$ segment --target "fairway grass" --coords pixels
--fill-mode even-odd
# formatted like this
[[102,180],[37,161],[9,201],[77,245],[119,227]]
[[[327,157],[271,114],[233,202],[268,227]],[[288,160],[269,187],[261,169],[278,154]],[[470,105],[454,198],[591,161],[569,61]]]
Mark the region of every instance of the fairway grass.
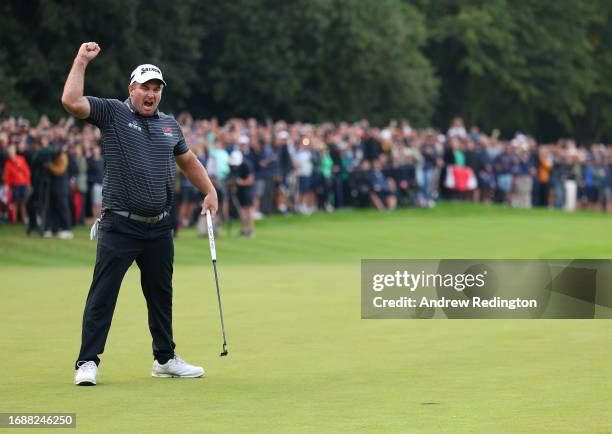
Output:
[[106,433],[193,432],[337,433],[372,432],[610,432],[612,428],[612,322],[605,320],[360,320],[360,259],[371,258],[612,258],[612,237],[608,215],[580,213],[573,215],[548,211],[520,211],[495,207],[445,204],[433,210],[402,210],[392,214],[363,211],[301,217],[271,217],[258,224],[255,240],[223,236],[216,242],[230,356],[218,358],[222,345],[214,280],[207,243],[192,231],[182,232],[176,242],[174,318],[176,351],[188,361],[205,366],[205,379],[159,379],[151,377],[151,345],[137,267],[130,269],[124,281],[96,387],[76,388],[72,383],[72,367],[79,346],[81,317],[93,267],[95,248],[83,227],[74,241],[27,239],[15,228],[0,227],[1,353],[0,412],[76,412],[78,432]]

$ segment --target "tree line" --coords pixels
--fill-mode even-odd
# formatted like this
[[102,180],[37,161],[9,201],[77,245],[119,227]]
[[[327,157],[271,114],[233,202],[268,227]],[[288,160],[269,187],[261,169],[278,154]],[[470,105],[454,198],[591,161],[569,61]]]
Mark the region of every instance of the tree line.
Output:
[[612,139],[612,120],[608,114],[612,106],[612,29],[608,25],[612,11],[612,2],[601,0],[350,0],[180,0],[106,0],[95,2],[77,2],[69,0],[6,0],[0,3],[0,102],[6,103],[7,111],[33,118],[43,113],[56,117],[63,115],[60,99],[63,83],[81,41],[98,41],[103,51],[87,70],[86,93],[107,97],[124,97],[130,71],[141,62],[160,65],[168,82],[162,109],[169,112],[188,111],[197,117],[250,117],[308,121],[312,122],[368,119],[374,124],[386,123],[389,119],[409,119],[414,125],[444,128],[456,114],[486,130],[499,127],[506,136],[518,130],[532,134],[544,141],[572,135],[584,143]]

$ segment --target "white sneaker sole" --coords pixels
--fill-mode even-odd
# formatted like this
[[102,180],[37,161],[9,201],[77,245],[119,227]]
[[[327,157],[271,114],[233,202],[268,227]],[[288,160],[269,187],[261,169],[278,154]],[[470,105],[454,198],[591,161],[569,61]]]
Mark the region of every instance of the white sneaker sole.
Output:
[[82,380],[79,382],[75,382],[75,385],[80,386],[94,386],[96,385],[96,381],[94,380]]
[[204,376],[204,373],[200,374],[188,375],[177,375],[158,373],[152,372],[151,376],[153,377],[160,378],[199,378]]

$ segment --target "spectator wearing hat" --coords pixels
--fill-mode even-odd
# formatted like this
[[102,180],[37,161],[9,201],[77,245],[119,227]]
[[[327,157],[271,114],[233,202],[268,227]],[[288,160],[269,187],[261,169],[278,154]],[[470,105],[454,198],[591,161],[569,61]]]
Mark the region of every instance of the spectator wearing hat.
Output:
[[254,184],[255,182],[254,169],[250,160],[245,158],[240,150],[235,150],[230,154],[229,163],[231,169],[230,176],[230,184],[235,182],[236,190],[236,196],[239,207],[239,211],[241,222],[241,231],[240,236],[251,238],[255,235],[254,230]]
[[310,146],[311,141],[307,136],[298,141],[297,146],[294,163],[298,182],[298,193],[296,199],[296,210],[303,214],[309,214],[313,212],[315,208],[315,202],[313,184],[313,170],[314,168],[312,151]]
[[206,195],[202,205],[202,212],[210,211],[214,216],[218,206],[217,194],[203,166],[187,145],[181,129],[175,118],[157,110],[166,84],[160,67],[145,63],[133,70],[127,86],[128,98],[124,101],[94,97],[85,97],[83,93],[86,67],[102,50],[96,42],[89,42],[81,45],[74,60],[63,90],[62,104],[70,113],[95,125],[102,131],[102,144],[105,159],[102,197],[103,215],[91,229],[92,239],[99,233],[95,268],[84,311],[82,325],[81,348],[75,364],[75,385],[95,385],[97,381],[99,355],[103,353],[123,277],[132,264],[136,262],[141,272],[141,287],[147,303],[149,328],[152,339],[153,364],[151,375],[158,378],[184,377],[192,378],[204,376],[204,368],[189,364],[175,353],[172,318],[174,248],[170,212],[173,202],[177,164],[193,185]]

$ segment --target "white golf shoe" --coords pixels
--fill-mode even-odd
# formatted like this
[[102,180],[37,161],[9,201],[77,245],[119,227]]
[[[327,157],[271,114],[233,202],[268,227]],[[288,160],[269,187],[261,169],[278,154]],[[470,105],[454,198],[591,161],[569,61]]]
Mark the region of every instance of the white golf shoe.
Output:
[[74,235],[72,231],[68,230],[63,230],[59,232],[58,231],[57,238],[59,239],[66,240],[70,240],[74,238]]
[[96,385],[96,380],[98,372],[98,367],[94,361],[88,361],[86,362],[78,362],[78,368],[76,371],[74,380],[76,385],[85,386],[92,386]]
[[153,377],[168,378],[174,377],[189,378],[193,378],[202,377],[205,372],[203,368],[198,366],[194,366],[189,364],[183,360],[177,355],[172,359],[168,360],[166,364],[160,364],[156,359],[153,363],[152,374]]

